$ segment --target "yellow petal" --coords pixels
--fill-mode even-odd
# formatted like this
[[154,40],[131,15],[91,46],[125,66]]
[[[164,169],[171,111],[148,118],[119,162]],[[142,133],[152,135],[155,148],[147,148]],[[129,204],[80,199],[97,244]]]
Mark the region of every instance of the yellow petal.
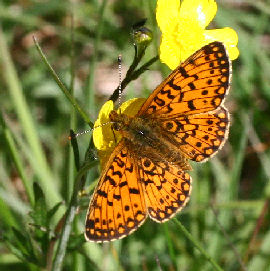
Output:
[[198,21],[200,27],[204,29],[213,19],[216,14],[217,10],[217,5],[215,1],[213,0],[183,0],[181,4],[180,13],[180,21],[182,17],[183,18],[187,18]]
[[236,32],[236,31],[231,28],[227,27],[226,27],[222,29],[206,30],[204,31],[205,43],[206,44],[207,44],[214,41],[219,41],[224,43],[228,52],[230,59],[232,60],[236,59],[239,55],[239,51],[237,47],[238,40],[238,36]]
[[174,32],[173,35],[171,33],[167,34],[167,33],[162,35],[162,40],[160,46],[160,58],[162,62],[167,64],[171,69],[175,69],[180,63],[184,61],[197,50],[201,48],[204,44],[204,35],[203,37],[204,30],[195,22],[189,19],[183,19],[181,24],[178,25],[177,31]]
[[136,115],[139,110],[142,106],[142,105],[146,99],[144,98],[133,98],[123,103],[117,111],[118,111],[119,114],[120,112],[130,116],[132,116]]
[[[96,121],[94,125],[93,138],[94,144],[98,150],[105,149],[110,145],[110,141],[111,134],[105,133],[105,132],[108,128],[108,126],[110,130],[110,125],[104,125],[104,124],[109,122],[110,121],[109,116],[110,112],[113,110],[114,104],[113,106],[113,101],[109,100],[102,107],[99,113],[98,119]],[[103,125],[105,126],[100,126]]]
[[233,60],[237,59],[240,53],[238,48],[236,47],[230,46],[228,51],[229,57],[232,61]]
[[156,19],[161,32],[166,32],[173,28],[172,25],[176,23],[178,19],[179,16],[180,0],[158,0],[157,2],[156,15]]
[[181,60],[181,50],[176,43],[171,40],[173,39],[167,39],[167,36],[163,35],[162,38],[160,46],[160,58],[161,62],[166,63],[166,65],[168,65],[171,70],[175,69],[179,64]]

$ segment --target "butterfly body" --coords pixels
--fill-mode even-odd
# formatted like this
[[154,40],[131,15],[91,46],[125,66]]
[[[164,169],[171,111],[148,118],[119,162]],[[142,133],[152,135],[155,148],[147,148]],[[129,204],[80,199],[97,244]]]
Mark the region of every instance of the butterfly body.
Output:
[[90,241],[101,242],[110,241],[122,238],[136,230],[145,220],[147,216],[158,222],[164,222],[171,218],[185,206],[188,201],[191,191],[191,178],[187,170],[191,169],[187,160],[202,162],[213,156],[224,144],[227,137],[229,125],[229,115],[223,103],[228,92],[231,75],[231,64],[224,46],[221,42],[212,42],[196,52],[172,72],[153,92],[144,103],[136,115],[132,117],[112,110],[110,116],[113,130],[121,134],[122,138],[113,151],[101,173],[101,177],[92,197],[86,219],[85,238]]
[[134,150],[131,152],[141,156],[147,157],[151,160],[158,162],[172,163],[178,166],[183,170],[192,170],[186,158],[179,148],[179,143],[175,141],[173,136],[169,133],[160,125],[160,121],[153,118],[146,117],[142,115],[133,117],[123,114],[119,114],[118,115],[116,111],[112,111],[110,115],[110,119],[113,123],[112,128],[120,132],[125,140],[125,144],[130,146],[128,148]]

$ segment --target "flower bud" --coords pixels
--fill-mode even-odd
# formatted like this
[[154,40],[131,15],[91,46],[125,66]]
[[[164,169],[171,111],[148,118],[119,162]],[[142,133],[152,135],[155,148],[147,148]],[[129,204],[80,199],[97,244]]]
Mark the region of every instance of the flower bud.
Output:
[[132,33],[134,44],[138,46],[139,45],[141,45],[148,46],[151,41],[152,41],[153,37],[152,31],[146,27],[145,28],[144,24],[146,20],[144,20],[144,21],[133,26],[133,31]]

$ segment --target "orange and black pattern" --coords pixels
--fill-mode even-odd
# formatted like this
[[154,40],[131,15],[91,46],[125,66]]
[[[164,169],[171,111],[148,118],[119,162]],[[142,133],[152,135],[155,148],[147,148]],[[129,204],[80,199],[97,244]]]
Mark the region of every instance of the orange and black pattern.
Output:
[[116,147],[104,171],[90,203],[90,206],[86,221],[86,232],[85,232],[87,239],[94,241],[105,241],[118,239],[134,231],[145,219],[147,215],[146,209],[144,192],[142,187],[142,183],[138,181],[139,177],[138,174],[137,165],[128,151],[127,147],[124,146],[124,140]]
[[150,96],[142,107],[138,114],[139,115],[151,115],[151,117],[162,118],[173,118],[182,115],[189,115],[213,111],[221,105],[228,90],[230,82],[231,65],[224,45],[219,42],[214,42],[203,47],[173,71],[169,77],[159,85],[156,89]]
[[172,164],[164,162],[153,162],[148,158],[144,158],[139,160],[139,173],[141,182],[144,188],[147,211],[150,217],[157,222],[164,222],[166,221],[175,215],[177,211],[184,207],[189,197],[191,189],[191,178],[188,173],[184,172],[176,166]]
[[183,154],[185,154],[187,158],[197,162],[203,161],[214,155],[219,148],[223,146],[224,141],[227,137],[229,120],[229,115],[226,108],[220,107],[217,112],[211,113],[204,113],[198,114],[179,117],[172,119],[166,119],[161,121],[162,125],[167,132],[173,136],[175,143],[179,148]]
[[203,47],[190,57],[170,74],[168,78],[159,85],[145,102],[135,117],[130,117],[115,112],[111,115],[112,127],[121,133],[123,137],[112,153],[104,169],[91,201],[86,219],[86,225],[85,236],[87,240],[98,242],[110,241],[125,237],[139,227],[148,216],[157,222],[164,222],[171,218],[187,204],[191,191],[191,178],[187,171],[191,169],[188,160],[199,162],[205,161],[216,153],[223,145],[227,137],[229,124],[229,114],[223,103],[229,89],[231,73],[231,64],[224,46],[221,42],[213,42]]

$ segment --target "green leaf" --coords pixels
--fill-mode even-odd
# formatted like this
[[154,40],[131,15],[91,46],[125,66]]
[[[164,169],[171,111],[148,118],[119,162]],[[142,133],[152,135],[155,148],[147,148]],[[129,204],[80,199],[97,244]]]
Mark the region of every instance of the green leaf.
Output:
[[14,242],[15,241],[18,247],[18,248],[23,254],[28,255],[29,251],[29,246],[28,241],[25,234],[23,234],[18,230],[16,228],[12,227],[12,230],[15,237],[15,238]]
[[11,250],[16,256],[24,261],[29,262],[36,264],[38,264],[38,261],[35,255],[36,255],[34,249],[32,245],[31,239],[28,233],[24,233],[24,234],[15,228],[14,227],[12,228],[14,236],[11,240],[10,236],[6,238],[6,242]]
[[77,250],[82,247],[82,245],[86,242],[85,238],[83,234],[79,234],[81,235],[71,235],[68,243],[68,249],[71,250]]
[[35,182],[34,185],[34,192],[35,202],[33,210],[30,214],[30,215],[34,221],[35,224],[38,225],[48,227],[47,209],[46,206],[45,197],[43,192],[38,183]]
[[49,223],[54,214],[58,211],[59,207],[63,204],[62,200],[61,202],[57,203],[54,207],[49,210],[47,214],[48,223]]
[[27,261],[27,258],[26,258],[24,253],[17,247],[8,240],[5,241],[7,242],[5,242],[12,254],[13,254],[17,257],[22,261]]

